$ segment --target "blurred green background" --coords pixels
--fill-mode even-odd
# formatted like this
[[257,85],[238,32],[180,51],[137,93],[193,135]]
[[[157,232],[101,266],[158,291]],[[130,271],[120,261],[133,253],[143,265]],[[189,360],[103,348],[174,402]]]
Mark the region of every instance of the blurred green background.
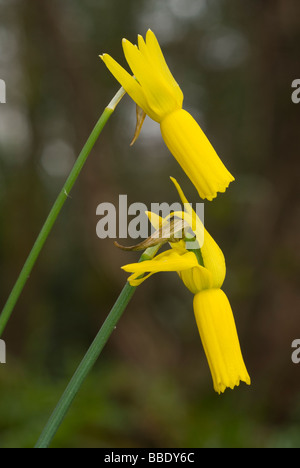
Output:
[[[185,94],[184,107],[196,118],[237,180],[224,195],[205,205],[206,226],[225,253],[228,271],[224,289],[232,304],[245,361],[253,382],[251,387],[243,385],[218,397],[215,393],[193,315],[192,296],[175,274],[159,274],[144,283],[137,291],[92,373],[88,378],[54,440],[52,447],[300,447],[300,367],[291,362],[291,342],[300,336],[299,251],[300,218],[299,205],[299,107],[291,102],[291,82],[300,76],[300,4],[298,0],[123,0],[43,0],[0,0],[0,76],[7,84],[7,104],[0,104],[0,298],[3,306],[54,200],[96,120],[119,87],[97,55],[106,51],[125,65],[121,44],[122,36],[134,41],[150,27],[157,35],[171,69]],[[179,199],[169,179],[170,174],[178,179],[191,202],[199,202],[196,191],[163,144],[158,125],[147,119],[138,142],[130,148],[135,126],[135,104],[126,96],[105,128],[51,234],[3,336],[7,346],[7,364],[0,366],[0,447],[32,447],[66,385],[121,290],[128,276],[119,267],[138,258],[136,254],[117,251],[111,239],[101,240],[96,237],[96,208],[100,202],[117,203],[119,194],[128,194],[128,203],[175,202]]]

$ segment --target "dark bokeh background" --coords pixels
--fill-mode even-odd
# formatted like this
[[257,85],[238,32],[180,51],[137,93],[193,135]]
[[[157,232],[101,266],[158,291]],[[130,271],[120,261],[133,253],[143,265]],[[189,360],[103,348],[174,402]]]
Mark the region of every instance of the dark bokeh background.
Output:
[[[140,287],[54,440],[54,447],[300,447],[300,367],[291,362],[291,342],[300,337],[299,252],[300,217],[299,206],[299,107],[291,102],[291,82],[300,76],[300,4],[298,0],[129,0],[123,1],[94,0],[0,0],[0,77],[7,82],[7,104],[0,104],[0,299],[3,306],[40,228],[75,159],[103,109],[119,87],[97,55],[108,52],[125,65],[121,47],[122,36],[135,42],[138,33],[144,34],[149,27],[157,34],[168,62],[185,95],[185,106],[198,120],[236,180],[225,194],[205,204],[206,226],[226,254],[228,272],[224,288],[232,304],[245,360],[254,383],[218,396],[213,392],[211,378],[193,317],[192,297],[175,274],[158,274]],[[7,344],[7,364],[0,367],[0,447],[32,447],[66,385],[115,300],[127,277],[119,268],[138,256],[116,250],[111,239],[100,241],[96,235],[96,206],[103,201],[117,203],[119,194],[127,194],[129,203],[173,202],[179,200],[168,176],[177,177],[191,202],[199,201],[196,191],[165,147],[157,125],[148,118],[136,146],[129,146],[135,127],[135,106],[127,95],[103,132],[51,234],[3,336]]]

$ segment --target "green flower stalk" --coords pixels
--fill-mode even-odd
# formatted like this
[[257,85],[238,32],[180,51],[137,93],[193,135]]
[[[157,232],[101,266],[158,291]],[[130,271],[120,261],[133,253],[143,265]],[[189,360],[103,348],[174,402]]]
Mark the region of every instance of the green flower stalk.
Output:
[[[106,319],[93,342],[82,360],[73,376],[66,388],[62,396],[44,428],[34,448],[47,448],[50,444],[64,419],[74,400],[84,381],[96,362],[109,338],[135,292],[136,287],[132,286],[127,282],[124,287]],[[141,256],[139,262],[150,261],[155,255],[160,245],[148,248]]]

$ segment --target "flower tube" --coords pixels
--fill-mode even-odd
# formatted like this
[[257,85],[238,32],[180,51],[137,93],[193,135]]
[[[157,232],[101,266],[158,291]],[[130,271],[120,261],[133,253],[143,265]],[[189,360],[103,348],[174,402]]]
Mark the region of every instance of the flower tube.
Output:
[[235,323],[231,307],[228,299],[224,292],[220,289],[208,289],[197,293],[194,297],[194,312],[200,336],[210,369],[213,381],[213,385],[216,392],[220,394],[224,392],[227,387],[232,389],[243,381],[250,385],[250,378],[245,366],[241,351]]

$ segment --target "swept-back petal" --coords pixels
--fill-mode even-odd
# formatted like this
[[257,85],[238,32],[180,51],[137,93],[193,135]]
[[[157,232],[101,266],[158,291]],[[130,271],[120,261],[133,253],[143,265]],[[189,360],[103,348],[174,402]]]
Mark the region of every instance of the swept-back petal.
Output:
[[141,108],[147,108],[147,103],[144,94],[140,85],[133,76],[132,76],[108,54],[104,54],[100,56],[103,61],[109,70],[116,79],[130,96]]
[[184,207],[185,213],[185,218],[189,223],[191,228],[195,233],[200,247],[202,247],[204,240],[204,227],[202,222],[195,211],[193,209],[190,203],[189,203],[176,179],[172,177],[169,177],[175,186]]
[[140,34],[138,40],[139,48],[124,38],[122,42],[125,57],[140,87],[141,94],[137,91],[137,87],[132,88],[132,82],[122,67],[114,61],[106,53],[101,57],[117,80],[118,80],[134,101],[155,121],[160,122],[170,113],[182,108],[183,98],[183,93],[170,72],[164,58],[157,40],[152,32],[147,32],[147,38],[146,43]]
[[221,288],[224,282],[226,275],[226,266],[224,254],[220,248],[205,228],[204,235],[204,242],[201,251],[202,256],[205,267],[211,272],[213,279],[213,288]]
[[[185,219],[190,225],[192,229],[195,233],[200,247],[204,265],[211,273],[213,278],[213,288],[220,288],[225,280],[226,270],[225,258],[223,253],[220,248],[209,233],[204,227],[200,219],[189,203],[176,179],[170,177],[177,190],[186,211],[187,215]],[[179,216],[178,212],[176,216]]]
[[150,56],[153,63],[165,78],[173,89],[177,96],[178,101],[182,107],[183,98],[183,94],[178,84],[174,78],[166,62],[163,54],[157,39],[153,31],[149,29],[146,34],[146,46],[149,52],[149,56]]
[[142,262],[134,263],[123,266],[122,269],[127,272],[133,273],[137,273],[141,274],[149,272],[172,271],[181,271],[190,268],[192,268],[198,265],[197,260],[195,256],[192,252],[188,252],[183,255],[180,255],[172,250],[168,250],[158,255],[153,259]]
[[155,230],[156,230],[162,227],[164,223],[167,223],[167,219],[165,219],[155,213],[147,211],[146,212],[147,217],[148,215],[149,220],[153,226]]
[[144,56],[140,51],[137,46],[133,44],[129,41],[123,38],[122,44],[125,57],[134,75],[142,87],[147,86],[153,82],[155,75],[154,70],[149,68],[146,60]]
[[148,62],[146,58],[140,51],[137,46],[133,45],[130,41],[123,39],[122,43],[125,57],[132,71],[142,88],[148,105],[148,112],[151,118],[159,122],[167,114],[175,110],[178,106],[168,82],[166,82],[156,68],[152,64]]
[[[181,279],[187,288],[194,294],[196,294],[200,291],[204,289],[208,289],[214,286],[214,279],[212,273],[206,268],[200,265],[197,260],[197,263],[195,267],[178,272]],[[150,221],[156,230],[160,228],[167,222],[169,217],[163,218],[156,214],[151,212],[145,212],[148,216]],[[172,249],[179,254],[182,255],[187,252],[186,247],[186,243],[183,239],[179,242],[174,243],[170,242]],[[189,216],[189,213],[178,212],[173,213],[175,216],[183,219],[185,215]],[[182,191],[183,199],[182,198],[183,203],[188,203],[184,196]]]

